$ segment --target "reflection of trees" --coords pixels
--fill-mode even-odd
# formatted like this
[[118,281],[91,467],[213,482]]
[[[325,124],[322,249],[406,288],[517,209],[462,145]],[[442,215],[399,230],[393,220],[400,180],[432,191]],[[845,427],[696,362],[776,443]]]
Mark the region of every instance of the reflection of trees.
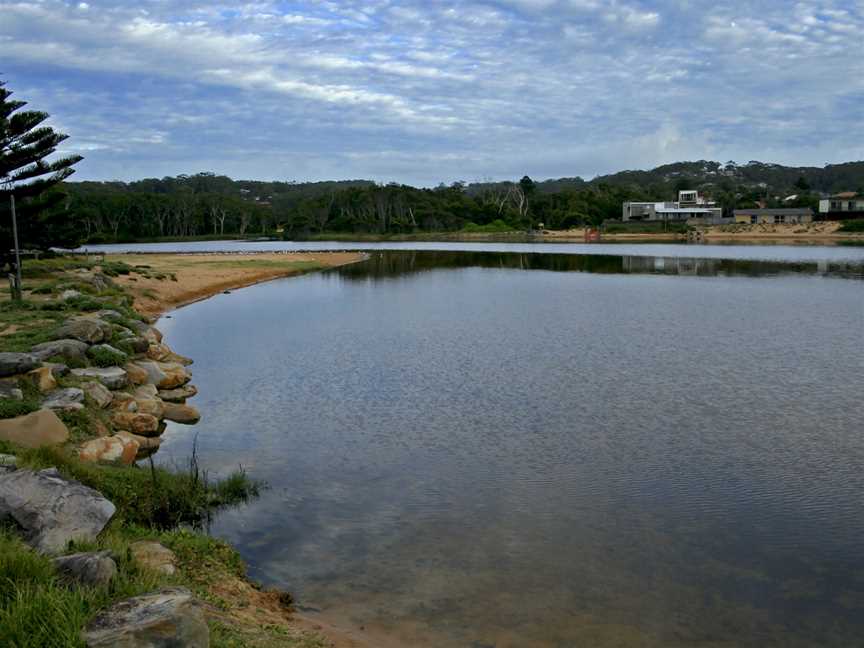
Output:
[[797,263],[703,258],[533,253],[428,251],[380,251],[371,253],[368,261],[339,269],[337,273],[349,279],[364,279],[370,277],[395,277],[441,269],[473,267],[564,272],[585,272],[603,274],[650,274],[712,276],[748,276],[753,277],[786,274],[817,274],[864,279],[864,267],[855,264],[819,262]]

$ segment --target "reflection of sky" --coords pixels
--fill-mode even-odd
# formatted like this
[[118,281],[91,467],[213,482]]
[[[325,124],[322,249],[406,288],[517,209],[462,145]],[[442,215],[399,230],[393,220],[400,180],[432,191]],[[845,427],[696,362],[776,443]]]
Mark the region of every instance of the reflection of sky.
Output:
[[[220,516],[212,530],[237,544],[252,564],[253,576],[295,590],[305,604],[349,609],[353,619],[438,625],[442,617],[452,620],[443,634],[451,640],[487,641],[509,631],[536,646],[577,637],[589,616],[607,628],[627,626],[649,646],[730,638],[761,639],[785,632],[783,645],[830,645],[829,625],[846,641],[861,628],[835,608],[834,596],[861,606],[863,585],[849,579],[862,569],[860,500],[864,457],[859,431],[864,423],[852,390],[864,360],[858,335],[862,318],[858,283],[799,277],[762,279],[688,278],[460,268],[379,281],[347,281],[334,272],[263,284],[182,308],[160,323],[172,348],[192,358],[203,421],[193,429],[173,425],[158,460],[185,456],[196,430],[202,463],[218,474],[241,464],[270,487],[258,501]],[[820,331],[800,344],[803,331]]]
[[367,250],[470,251],[517,252],[521,253],[542,252],[562,254],[609,255],[623,255],[653,257],[675,257],[781,261],[846,261],[864,264],[864,246],[856,245],[825,246],[765,245],[707,245],[624,243],[594,244],[562,243],[494,243],[450,242],[282,242],[270,241],[248,242],[216,241],[90,245],[80,249],[95,252],[264,252],[287,251]]
[[687,159],[754,160],[815,165],[864,158],[859,132],[864,94],[864,14],[858,0],[761,1],[733,0],[494,0],[289,2],[261,0],[226,10],[223,3],[183,0],[89,0],[0,0],[3,77],[20,97],[53,116],[53,122],[71,135],[67,149],[84,154],[79,179],[130,179],[209,170],[243,178],[297,179],[366,178],[431,186],[443,181],[584,176]]

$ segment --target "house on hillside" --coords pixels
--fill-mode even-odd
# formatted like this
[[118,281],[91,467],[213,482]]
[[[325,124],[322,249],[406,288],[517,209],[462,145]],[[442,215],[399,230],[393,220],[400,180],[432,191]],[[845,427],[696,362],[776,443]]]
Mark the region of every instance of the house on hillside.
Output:
[[820,218],[826,220],[840,220],[860,218],[864,218],[864,195],[853,192],[841,192],[819,200],[819,210]]
[[624,202],[622,208],[622,221],[677,222],[687,222],[693,224],[721,224],[732,220],[723,218],[721,208],[716,207],[714,203],[708,201],[695,190],[679,190],[678,201],[672,202]]
[[734,219],[735,223],[744,224],[796,224],[811,223],[813,220],[813,211],[809,208],[756,208],[754,209],[742,209],[734,210]]

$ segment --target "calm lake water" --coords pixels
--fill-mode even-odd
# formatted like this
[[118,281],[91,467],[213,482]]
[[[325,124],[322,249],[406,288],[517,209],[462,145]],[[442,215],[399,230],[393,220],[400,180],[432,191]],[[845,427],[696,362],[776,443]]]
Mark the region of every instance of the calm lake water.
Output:
[[171,347],[192,358],[202,422],[194,428],[171,426],[157,460],[168,463],[188,456],[195,431],[202,463],[216,474],[241,466],[270,485],[260,499],[217,516],[210,530],[238,546],[256,579],[290,590],[308,611],[406,646],[447,647],[863,646],[864,630],[864,255],[860,248],[836,257],[835,248],[789,248],[785,261],[774,253],[736,255],[734,249],[700,246],[701,259],[676,254],[625,256],[631,247],[613,246],[624,254],[525,254],[509,252],[373,252],[369,261],[339,270],[263,284],[182,308],[160,323]]

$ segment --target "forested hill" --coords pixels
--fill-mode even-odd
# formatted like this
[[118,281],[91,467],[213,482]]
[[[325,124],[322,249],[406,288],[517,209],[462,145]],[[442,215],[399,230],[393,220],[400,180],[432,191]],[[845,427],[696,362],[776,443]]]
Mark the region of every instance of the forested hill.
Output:
[[852,162],[822,167],[793,167],[757,162],[742,164],[701,161],[669,164],[647,171],[624,171],[586,181],[578,177],[535,181],[525,175],[520,181],[443,185],[433,188],[419,188],[391,183],[384,186],[365,179],[306,183],[238,180],[209,173],[125,182],[65,182],[60,188],[66,195],[55,222],[90,241],[117,241],[167,237],[282,235],[295,238],[327,232],[354,232],[387,233],[485,228],[489,231],[533,228],[542,223],[547,228],[566,228],[620,218],[623,200],[675,200],[679,188],[699,189],[729,213],[735,208],[754,205],[816,207],[820,194],[842,191],[864,191],[864,162]]

